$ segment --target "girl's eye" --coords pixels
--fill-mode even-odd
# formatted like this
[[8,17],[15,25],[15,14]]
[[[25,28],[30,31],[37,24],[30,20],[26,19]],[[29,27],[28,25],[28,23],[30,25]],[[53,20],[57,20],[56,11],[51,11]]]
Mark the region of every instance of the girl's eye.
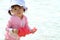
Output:
[[16,10],[15,8],[14,10]]

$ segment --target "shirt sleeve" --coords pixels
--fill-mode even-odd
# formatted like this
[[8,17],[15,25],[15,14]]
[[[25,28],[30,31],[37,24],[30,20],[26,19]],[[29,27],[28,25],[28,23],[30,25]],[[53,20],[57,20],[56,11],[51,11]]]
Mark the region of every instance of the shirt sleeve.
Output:
[[12,30],[12,19],[10,19],[7,24],[6,31],[8,31]]
[[31,31],[31,28],[29,27],[27,18],[27,16],[25,21],[26,21],[25,27],[30,31]]

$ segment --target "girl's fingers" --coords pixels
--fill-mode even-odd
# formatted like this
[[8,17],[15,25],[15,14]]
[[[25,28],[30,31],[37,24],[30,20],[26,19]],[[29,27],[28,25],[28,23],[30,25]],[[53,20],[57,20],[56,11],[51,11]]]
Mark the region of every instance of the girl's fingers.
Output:
[[35,28],[34,28],[32,29],[32,33],[34,33],[38,30]]
[[12,32],[17,34],[18,32],[18,30],[17,29],[13,29]]

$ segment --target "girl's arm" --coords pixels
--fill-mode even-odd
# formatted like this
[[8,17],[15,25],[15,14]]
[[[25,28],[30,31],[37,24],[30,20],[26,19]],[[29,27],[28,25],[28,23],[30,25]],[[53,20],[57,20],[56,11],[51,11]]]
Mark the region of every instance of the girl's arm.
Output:
[[13,21],[15,21],[11,18],[8,22],[6,29],[6,31],[16,33],[18,32],[18,30],[13,28]]
[[37,30],[35,27],[32,29],[31,30],[28,24],[27,17],[26,19],[26,25],[25,26],[29,29],[30,33],[35,33]]
[[9,20],[6,28],[6,32],[7,30],[8,32],[12,30],[12,20]]
[[27,18],[26,16],[25,20],[26,18],[25,23],[26,21],[25,26],[29,31],[31,34],[31,28],[29,27]]

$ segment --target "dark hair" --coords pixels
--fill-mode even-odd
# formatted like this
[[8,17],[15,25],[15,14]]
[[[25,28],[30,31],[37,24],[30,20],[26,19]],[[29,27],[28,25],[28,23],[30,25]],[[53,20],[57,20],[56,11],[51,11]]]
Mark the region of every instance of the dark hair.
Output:
[[12,17],[12,15],[10,11],[9,9],[8,12]]
[[[11,6],[12,10],[15,6],[21,7],[21,6],[18,5],[13,5]],[[8,10],[8,13],[12,16],[12,14],[11,14],[10,10]],[[24,12],[25,12],[25,9],[24,9]],[[24,7],[22,6],[22,7]]]

